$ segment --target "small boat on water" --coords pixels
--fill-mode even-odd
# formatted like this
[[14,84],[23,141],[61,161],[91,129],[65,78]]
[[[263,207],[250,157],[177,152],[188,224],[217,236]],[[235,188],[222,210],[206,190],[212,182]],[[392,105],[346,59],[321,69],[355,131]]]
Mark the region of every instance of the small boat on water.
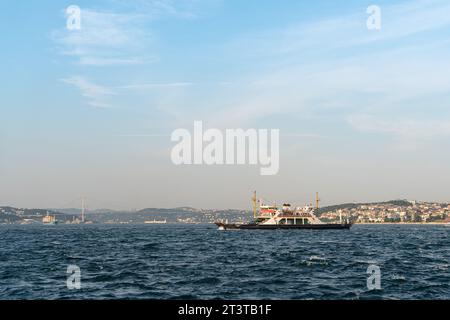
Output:
[[167,219],[162,220],[158,220],[154,219],[155,220],[149,220],[144,222],[144,224],[167,224]]
[[318,193],[316,196],[316,209],[311,205],[308,206],[292,208],[290,204],[284,204],[280,210],[276,205],[262,205],[260,200],[259,211],[257,205],[256,192],[255,192],[252,199],[253,205],[253,215],[254,221],[250,223],[230,223],[221,221],[215,222],[220,230],[260,229],[264,230],[283,229],[318,229],[323,230],[350,229],[352,225],[350,221],[343,222],[341,218],[339,223],[324,223],[315,215],[319,207],[319,202]]

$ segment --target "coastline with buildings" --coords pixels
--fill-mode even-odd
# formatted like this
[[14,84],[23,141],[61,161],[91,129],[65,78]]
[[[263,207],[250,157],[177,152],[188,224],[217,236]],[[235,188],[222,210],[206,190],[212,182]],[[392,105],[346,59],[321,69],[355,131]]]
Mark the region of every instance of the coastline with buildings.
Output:
[[[233,221],[248,222],[252,220],[252,210],[218,209],[199,209],[188,207],[170,208],[149,208],[131,211],[118,211],[106,209],[86,211],[84,208],[78,209],[28,209],[9,207],[0,207],[0,224],[42,224],[43,219],[50,214],[61,224],[82,224],[91,223],[114,224],[205,224],[212,223],[220,219]],[[335,222],[347,219],[357,224],[446,224],[450,222],[450,203],[425,202],[401,200],[394,200],[386,202],[358,204],[352,203],[321,207],[318,212],[320,219],[326,222]]]
[[352,204],[336,206],[336,208],[332,207],[329,211],[322,212],[321,217],[323,220],[336,221],[344,217],[353,221],[357,224],[372,224],[376,223],[403,224],[418,224],[447,223],[450,216],[450,205],[446,203],[422,202],[416,201],[397,200],[382,203],[360,204]]

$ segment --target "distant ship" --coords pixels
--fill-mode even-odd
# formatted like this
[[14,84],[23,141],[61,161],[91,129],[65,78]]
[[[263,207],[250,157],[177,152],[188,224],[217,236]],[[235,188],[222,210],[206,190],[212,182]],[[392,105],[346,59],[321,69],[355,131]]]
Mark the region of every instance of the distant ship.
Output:
[[276,205],[264,205],[260,202],[259,211],[257,207],[257,202],[256,193],[255,191],[252,199],[253,205],[253,215],[254,221],[250,223],[231,223],[219,221],[214,223],[222,230],[256,229],[329,229],[350,229],[352,225],[349,221],[343,222],[341,218],[339,223],[324,223],[315,214],[319,207],[319,201],[318,194],[316,194],[316,209],[312,205],[308,206],[292,208],[290,204],[284,204],[280,210]]
[[146,224],[166,224],[167,222],[166,218],[165,220],[157,220],[156,219],[152,220],[143,222]]
[[53,216],[49,215],[48,211],[47,214],[47,215],[43,217],[42,222],[43,224],[48,225],[54,225],[58,224],[58,221],[54,215]]

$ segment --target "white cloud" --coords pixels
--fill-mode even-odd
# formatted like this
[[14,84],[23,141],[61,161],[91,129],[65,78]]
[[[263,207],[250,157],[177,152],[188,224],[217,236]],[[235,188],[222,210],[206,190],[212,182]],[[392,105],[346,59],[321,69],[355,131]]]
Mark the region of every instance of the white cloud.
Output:
[[107,87],[95,84],[91,82],[83,77],[78,76],[68,77],[70,78],[61,79],[61,81],[72,86],[76,87],[80,92],[83,97],[87,99],[87,104],[94,107],[105,108],[111,107],[111,104],[109,102],[108,97],[112,96],[117,93],[111,89]]
[[168,89],[168,90],[192,86],[194,83],[186,82],[178,82],[156,83],[141,83],[107,87],[107,86],[96,84],[82,76],[73,76],[67,78],[61,79],[61,81],[78,89],[82,97],[86,98],[87,104],[94,107],[99,107],[108,108],[113,107],[109,97],[121,94],[126,94],[135,91],[150,92],[153,90],[157,92],[161,90]]
[[183,0],[179,1],[165,0],[106,0],[105,8],[109,8],[103,11],[87,8],[81,8],[81,30],[68,30],[64,28],[53,31],[51,35],[53,41],[57,44],[59,53],[76,58],[77,63],[82,65],[97,66],[126,65],[148,63],[153,62],[157,59],[154,48],[154,36],[150,27],[152,21],[165,18],[188,19],[195,18],[206,6],[220,2],[216,0],[207,2],[194,0]]
[[[379,32],[369,31],[366,27],[367,14],[364,6],[359,13],[273,30],[268,30],[240,37],[228,47],[228,54],[252,57],[252,62],[257,60],[257,71],[252,74],[239,74],[240,79],[245,78],[249,79],[248,83],[243,85],[236,95],[241,94],[233,100],[224,95],[220,105],[211,118],[230,123],[260,122],[276,115],[326,114],[330,110],[336,119],[346,118],[344,114],[375,111],[396,116],[405,111],[413,120],[413,113],[408,113],[408,109],[419,109],[424,113],[437,111],[430,101],[430,96],[434,99],[445,98],[450,91],[450,79],[447,74],[450,67],[448,56],[449,40],[440,29],[450,26],[450,3],[440,0],[417,1],[382,6],[383,29]],[[402,130],[411,132],[417,129],[423,136],[427,130],[421,131],[421,125],[429,127],[428,132],[445,132],[445,127],[424,120],[418,123],[402,123]],[[401,43],[402,38],[430,31],[431,37],[421,37],[419,41]],[[186,118],[186,114],[179,116]]]
[[198,1],[194,0],[178,0],[176,1],[170,0],[115,0],[113,2],[118,5],[125,9],[130,9],[134,11],[138,11],[143,13],[147,16],[153,19],[157,19],[165,17],[187,18],[189,19],[194,18],[198,15],[194,12],[194,8]]
[[[219,88],[213,101],[214,111],[207,114],[209,122],[219,125],[246,125],[263,121],[280,114],[286,117],[317,114],[327,117],[331,114],[337,120],[347,113],[364,112],[373,112],[394,115],[405,113],[413,118],[414,110],[422,113],[437,112],[430,98],[444,97],[450,90],[450,78],[446,75],[450,69],[450,62],[446,56],[445,49],[439,46],[406,48],[399,50],[385,50],[382,55],[371,53],[359,56],[327,61],[298,62],[284,68],[262,72],[245,77],[254,79],[228,90]],[[178,115],[180,119],[190,119],[199,117],[192,108],[184,108],[185,112]]]
[[61,29],[52,33],[52,37],[58,46],[61,54],[76,58],[78,63],[83,65],[100,66],[120,64],[135,64],[142,63],[145,59],[141,54],[143,51],[143,42],[147,45],[151,42],[151,35],[142,27],[145,20],[143,16],[136,14],[121,14],[97,11],[88,9],[81,9],[81,30],[75,30]]

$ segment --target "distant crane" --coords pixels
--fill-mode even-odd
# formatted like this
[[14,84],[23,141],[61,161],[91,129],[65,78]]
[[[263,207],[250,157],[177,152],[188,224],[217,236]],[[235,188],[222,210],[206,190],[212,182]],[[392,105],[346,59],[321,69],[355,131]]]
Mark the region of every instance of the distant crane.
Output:
[[85,200],[83,196],[81,199],[81,222],[84,223],[85,223]]

